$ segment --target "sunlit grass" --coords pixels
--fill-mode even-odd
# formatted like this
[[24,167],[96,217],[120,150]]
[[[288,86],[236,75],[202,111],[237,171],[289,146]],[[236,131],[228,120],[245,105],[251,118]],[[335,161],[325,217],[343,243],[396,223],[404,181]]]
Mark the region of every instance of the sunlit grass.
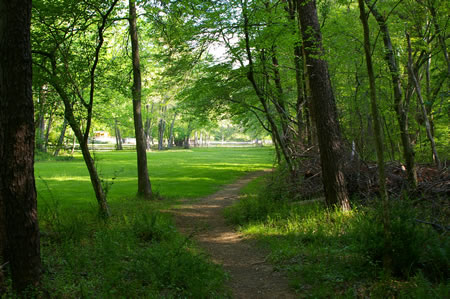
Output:
[[[166,199],[193,198],[205,196],[217,191],[220,187],[233,181],[249,172],[272,167],[273,153],[272,148],[199,148],[188,150],[156,151],[147,153],[149,174],[153,189]],[[44,161],[35,163],[35,170],[39,205],[53,197],[59,200],[62,207],[67,208],[83,208],[83,203],[86,208],[96,204],[95,197],[86,167],[80,154],[76,154],[74,159],[70,161]],[[137,176],[136,153],[131,151],[115,151],[113,152],[98,152],[94,154],[97,167],[100,176],[109,187],[108,194],[108,199],[113,209],[116,202],[135,197],[137,190]]]
[[[260,244],[271,252],[268,258],[274,265],[276,269],[282,269],[288,273],[292,286],[302,296],[310,298],[353,298],[357,297],[386,298],[444,298],[450,288],[446,275],[448,262],[448,242],[428,227],[419,227],[414,225],[413,208],[406,203],[402,207],[398,201],[397,208],[391,207],[392,220],[391,229],[394,241],[394,253],[398,261],[408,258],[409,273],[400,280],[384,275],[380,261],[368,256],[383,247],[382,228],[377,207],[354,206],[352,211],[346,212],[339,209],[327,209],[322,202],[292,202],[286,194],[280,198],[273,179],[277,174],[273,173],[270,178],[260,178],[247,185],[242,191],[242,198],[224,211],[228,221],[238,226],[239,230],[247,236],[258,240]],[[423,263],[412,254],[412,248],[419,248],[423,259]],[[261,185],[270,186],[261,190]],[[416,271],[412,272],[412,266],[416,266]]]

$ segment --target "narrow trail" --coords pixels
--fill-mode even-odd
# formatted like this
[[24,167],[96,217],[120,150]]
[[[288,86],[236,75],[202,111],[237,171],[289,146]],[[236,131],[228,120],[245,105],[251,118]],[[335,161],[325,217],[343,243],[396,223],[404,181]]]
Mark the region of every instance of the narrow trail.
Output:
[[176,224],[180,231],[187,235],[193,234],[194,238],[198,243],[211,257],[214,262],[223,266],[230,276],[228,284],[232,291],[233,298],[297,298],[289,288],[287,279],[280,273],[274,271],[272,266],[265,259],[268,253],[255,246],[252,240],[245,239],[243,235],[235,231],[231,226],[227,225],[222,213],[224,208],[232,204],[239,196],[239,190],[252,180],[264,174],[264,170],[251,173],[210,196],[201,199],[193,203],[188,201],[179,208],[170,210],[175,216]]

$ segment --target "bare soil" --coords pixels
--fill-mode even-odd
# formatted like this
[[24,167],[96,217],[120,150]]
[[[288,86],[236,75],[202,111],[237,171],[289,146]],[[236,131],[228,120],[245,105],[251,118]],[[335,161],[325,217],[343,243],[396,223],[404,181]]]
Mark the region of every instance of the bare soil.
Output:
[[295,294],[289,289],[288,282],[284,274],[276,271],[266,260],[268,252],[256,246],[255,241],[246,238],[226,223],[223,214],[223,209],[239,199],[239,190],[252,180],[262,175],[264,171],[251,173],[210,196],[197,200],[186,200],[180,208],[170,210],[175,216],[176,225],[182,233],[192,236],[198,243],[211,257],[212,261],[223,266],[230,276],[228,283],[234,298],[296,298]]

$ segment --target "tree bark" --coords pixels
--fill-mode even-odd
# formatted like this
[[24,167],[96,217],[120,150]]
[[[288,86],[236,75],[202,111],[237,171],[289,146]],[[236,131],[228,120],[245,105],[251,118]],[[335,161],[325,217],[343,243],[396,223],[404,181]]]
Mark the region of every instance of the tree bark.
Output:
[[137,195],[149,199],[152,197],[152,192],[150,180],[148,174],[145,137],[142,123],[141,108],[141,76],[137,28],[135,0],[129,0],[129,13],[130,33],[132,49],[133,75],[133,87],[132,91],[133,95],[133,111],[136,143],[138,174],[138,190]]
[[31,1],[4,0],[0,2],[0,166],[0,239],[0,247],[0,253],[7,244],[8,252],[2,259],[9,262],[13,287],[19,294],[30,287],[35,287],[39,285],[41,273],[40,240],[37,213],[36,192],[34,174],[34,157],[35,137],[34,114],[32,91],[32,68],[30,34],[31,8]]
[[407,110],[402,100],[402,92],[400,74],[395,57],[391,40],[385,17],[378,12],[376,5],[371,3],[371,0],[365,0],[366,3],[377,22],[380,28],[380,30],[383,36],[383,41],[385,49],[385,59],[388,65],[391,75],[391,79],[393,84],[394,94],[394,105],[400,130],[401,139],[403,148],[403,155],[405,160],[409,185],[411,189],[415,189],[417,186],[417,175],[415,166],[414,153],[408,132]]
[[313,112],[315,117],[320,153],[323,180],[326,202],[328,206],[339,206],[344,210],[349,210],[350,207],[343,170],[342,154],[343,150],[335,100],[329,77],[327,62],[320,57],[323,55],[322,42],[315,1],[307,0],[299,0],[298,4],[300,8],[298,12],[301,24],[301,30],[306,58],[306,63],[308,70],[312,95]]

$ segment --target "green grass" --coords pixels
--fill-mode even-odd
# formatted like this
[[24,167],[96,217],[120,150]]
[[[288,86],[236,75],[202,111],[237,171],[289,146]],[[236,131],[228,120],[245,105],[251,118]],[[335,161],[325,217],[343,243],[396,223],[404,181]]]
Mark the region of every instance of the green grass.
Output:
[[[147,153],[149,173],[153,189],[166,199],[187,198],[195,198],[212,194],[225,184],[230,183],[246,173],[272,167],[273,153],[272,148],[198,148],[200,149],[151,152]],[[80,155],[76,155],[72,161],[44,161],[35,163],[35,170],[39,205],[51,197],[51,193],[60,200],[60,204],[66,208],[75,209],[79,208],[83,209],[96,204],[95,197],[84,161]],[[134,197],[137,191],[137,179],[136,152],[120,152],[99,152],[95,154],[98,171],[103,180],[114,181],[107,196],[113,209],[116,202],[128,198]]]
[[[179,198],[196,198],[208,195],[249,172],[272,167],[273,150],[269,148],[216,148],[208,149],[179,150],[147,153],[150,176],[153,187],[165,200],[148,201],[135,198],[137,187],[136,153],[132,152],[102,152],[95,155],[97,165],[101,178],[109,184],[108,198],[113,216],[106,221],[99,218],[97,205],[85,165],[80,155],[76,155],[73,159],[61,158],[56,161],[48,155],[40,155],[35,166],[41,234],[41,248],[44,272],[41,289],[37,291],[40,297],[134,298],[228,298],[230,293],[223,285],[227,278],[221,267],[210,262],[206,254],[188,238],[178,233],[170,216],[159,211],[175,206]],[[14,297],[10,280],[6,297]]]
[[260,245],[270,250],[269,260],[279,269],[287,270],[292,286],[298,293],[301,298],[349,298],[360,297],[383,298],[445,298],[450,290],[448,275],[449,258],[448,253],[450,246],[448,237],[444,234],[438,234],[429,227],[413,223],[418,212],[407,202],[399,202],[393,205],[391,226],[393,238],[395,264],[400,271],[394,276],[387,276],[383,274],[381,263],[377,254],[383,251],[383,231],[376,207],[366,207],[356,208],[350,212],[328,211],[321,202],[303,204],[299,202],[292,202],[287,198],[273,200],[272,194],[276,194],[276,185],[261,191],[261,180],[270,180],[263,185],[271,184],[270,176],[277,177],[276,173],[252,182],[242,190],[243,196],[241,200],[225,210],[225,215],[228,221],[238,226],[241,231],[248,236],[259,240]]

